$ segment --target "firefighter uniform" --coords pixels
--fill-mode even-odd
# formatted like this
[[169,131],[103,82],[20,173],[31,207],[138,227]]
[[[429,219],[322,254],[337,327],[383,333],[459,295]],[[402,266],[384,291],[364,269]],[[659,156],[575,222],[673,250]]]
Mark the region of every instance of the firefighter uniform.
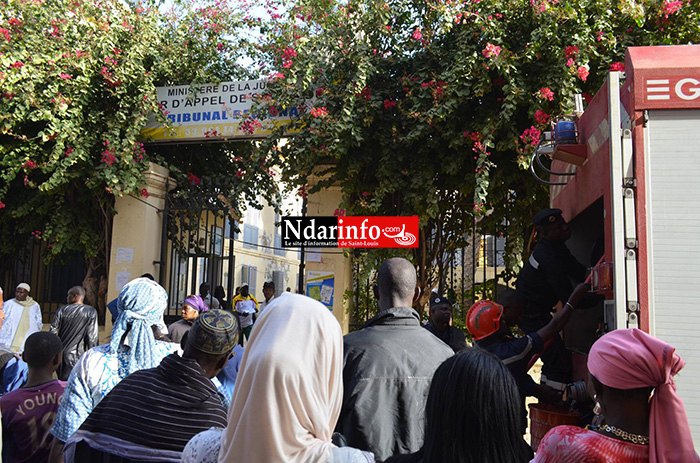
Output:
[[[525,309],[519,327],[526,333],[535,332],[548,324],[552,319],[552,311],[558,302],[565,303],[573,291],[573,287],[585,279],[586,267],[577,261],[566,246],[565,241],[568,237],[568,227],[561,216],[562,211],[558,209],[546,209],[536,213],[532,222],[540,228],[552,225],[558,225],[566,229],[565,238],[549,239],[541,236],[519,275],[516,284],[517,289],[525,299]],[[565,384],[571,381],[572,371],[571,358],[560,336],[556,336],[541,357],[543,362],[542,374],[548,385],[561,389],[560,383]]]

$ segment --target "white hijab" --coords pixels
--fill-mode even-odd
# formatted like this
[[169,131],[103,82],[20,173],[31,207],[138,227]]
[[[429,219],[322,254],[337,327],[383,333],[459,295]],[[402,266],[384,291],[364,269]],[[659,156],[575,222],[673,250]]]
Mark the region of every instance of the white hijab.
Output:
[[330,459],[332,450],[331,437],[340,413],[343,393],[342,374],[342,332],[339,324],[327,308],[317,301],[301,295],[286,293],[274,300],[257,321],[244,354],[228,414],[228,424],[223,433],[218,462],[256,462],[325,463]]

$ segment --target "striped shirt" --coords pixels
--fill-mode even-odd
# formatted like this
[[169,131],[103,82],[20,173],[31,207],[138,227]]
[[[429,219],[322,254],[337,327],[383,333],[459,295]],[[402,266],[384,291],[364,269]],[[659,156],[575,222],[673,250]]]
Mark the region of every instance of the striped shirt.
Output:
[[211,427],[225,427],[227,422],[225,409],[217,389],[195,360],[183,358],[176,354],[171,354],[163,359],[158,367],[134,372],[123,380],[100,402],[80,428],[81,431],[103,434],[149,448],[180,452],[194,435]]

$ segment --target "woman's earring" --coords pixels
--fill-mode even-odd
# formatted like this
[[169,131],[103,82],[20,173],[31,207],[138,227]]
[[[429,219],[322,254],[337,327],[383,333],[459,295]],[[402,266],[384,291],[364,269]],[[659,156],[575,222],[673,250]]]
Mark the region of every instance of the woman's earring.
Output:
[[593,413],[596,415],[600,415],[602,410],[601,411],[601,406],[599,400],[598,402],[598,398],[597,394],[594,394],[593,398],[595,403],[595,405],[593,409]]

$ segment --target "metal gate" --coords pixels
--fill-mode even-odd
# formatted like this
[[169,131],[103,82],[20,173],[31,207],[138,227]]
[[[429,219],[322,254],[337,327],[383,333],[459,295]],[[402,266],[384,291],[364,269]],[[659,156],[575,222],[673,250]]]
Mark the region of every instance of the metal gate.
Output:
[[[217,286],[223,286],[228,302],[232,299],[235,263],[234,252],[234,233],[238,231],[233,215],[233,205],[229,200],[224,186],[202,180],[199,184],[192,183],[185,188],[173,190],[166,195],[163,233],[161,247],[161,261],[168,265],[161,265],[160,282],[167,282],[169,301],[166,318],[173,319],[178,318],[183,302],[188,295],[200,293],[199,289],[201,284],[208,283],[212,294]],[[166,191],[170,190],[166,183]]]
[[7,300],[15,297],[15,289],[18,284],[24,282],[28,283],[31,288],[30,295],[41,307],[43,323],[50,323],[55,313],[59,307],[66,304],[67,292],[71,287],[82,284],[87,271],[87,266],[83,255],[76,254],[62,260],[46,264],[44,260],[45,256],[44,244],[38,240],[32,238],[24,248],[18,251],[14,259],[0,269],[0,285],[4,292],[4,299]]

